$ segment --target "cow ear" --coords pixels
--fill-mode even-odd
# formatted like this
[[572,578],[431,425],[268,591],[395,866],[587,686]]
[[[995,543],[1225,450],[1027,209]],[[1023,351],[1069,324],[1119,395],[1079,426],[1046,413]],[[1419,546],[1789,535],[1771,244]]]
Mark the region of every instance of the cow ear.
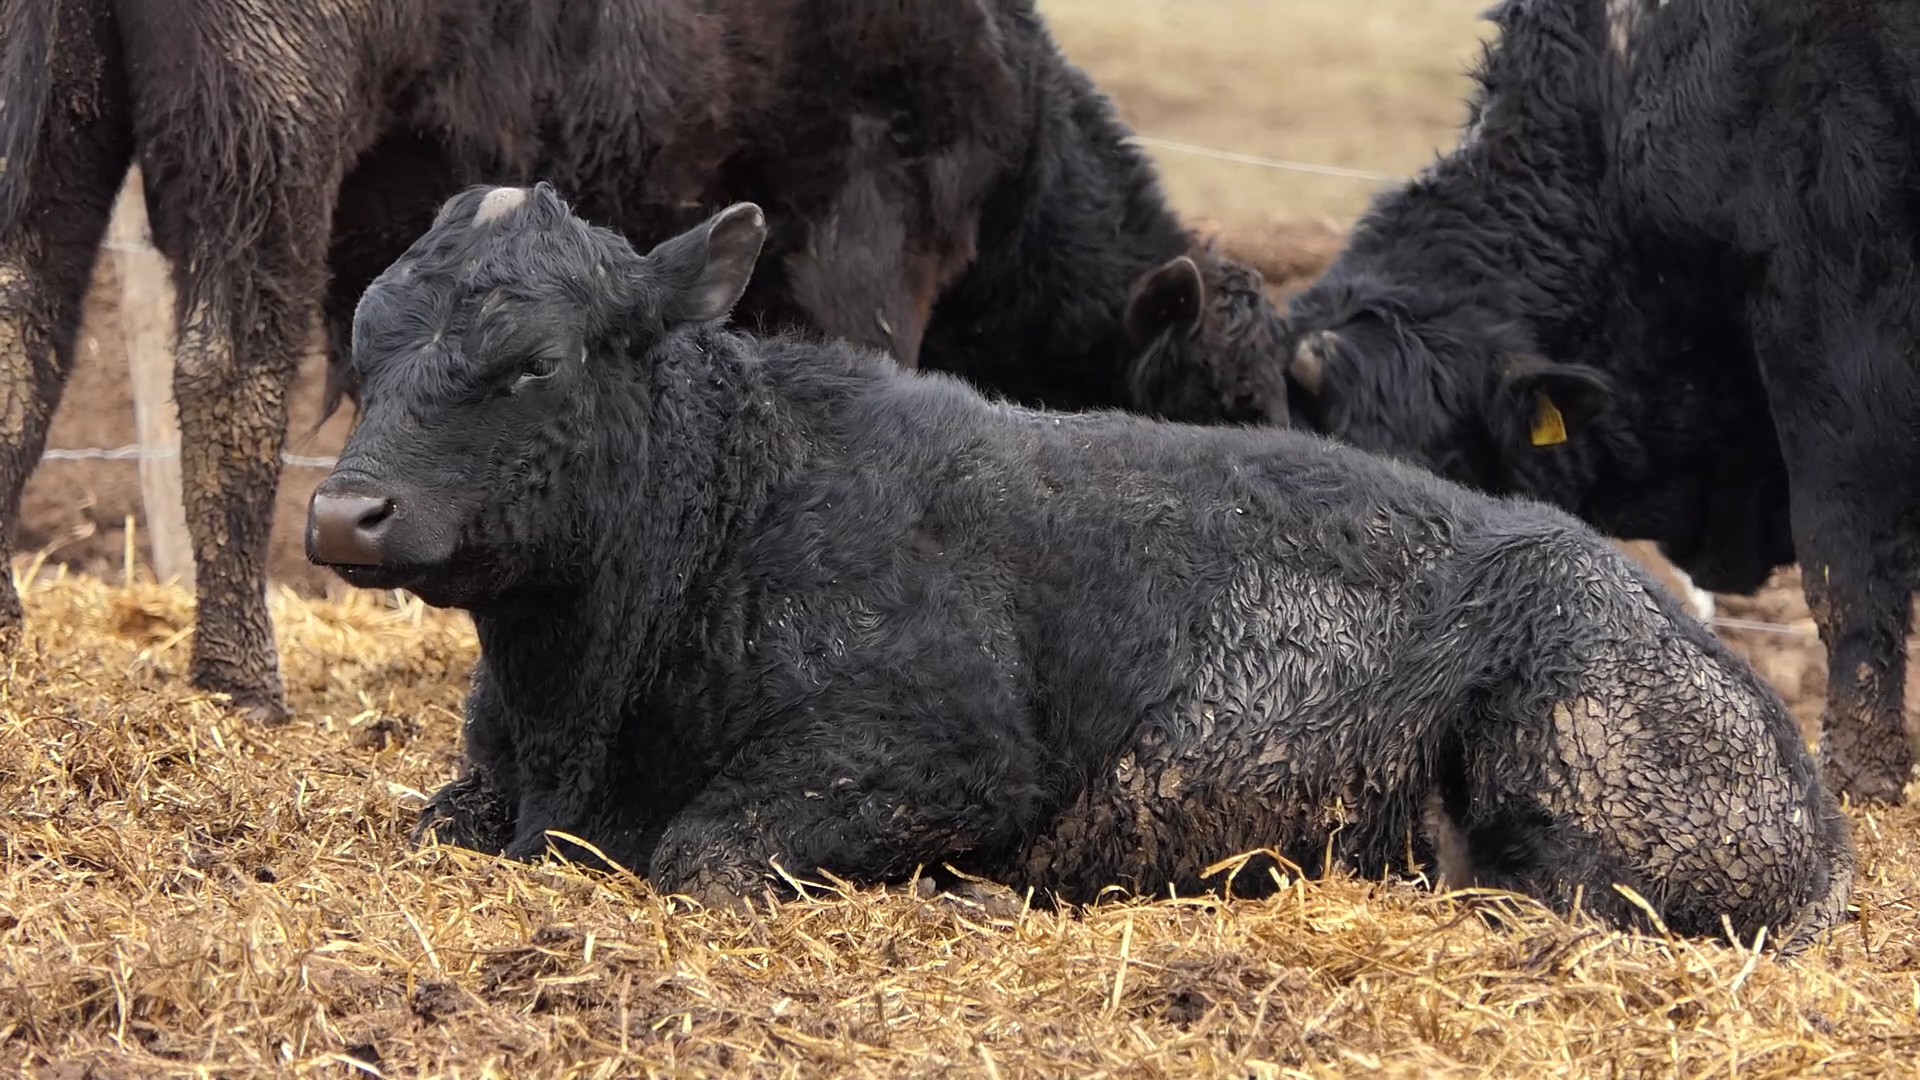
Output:
[[1533,447],[1550,447],[1567,442],[1572,433],[1599,417],[1611,404],[1612,386],[1606,374],[1585,365],[1559,363],[1532,357],[1517,357],[1510,359],[1501,372],[1497,394],[1502,412]]
[[1190,257],[1181,255],[1163,264],[1137,281],[1128,299],[1123,325],[1131,341],[1137,346],[1144,346],[1170,329],[1177,334],[1187,334],[1198,321],[1205,302],[1205,287],[1198,267]]
[[664,320],[669,326],[689,322],[705,322],[725,317],[745,292],[767,234],[766,216],[756,204],[745,202],[731,205],[692,230],[661,243],[648,254],[647,261],[664,286]]

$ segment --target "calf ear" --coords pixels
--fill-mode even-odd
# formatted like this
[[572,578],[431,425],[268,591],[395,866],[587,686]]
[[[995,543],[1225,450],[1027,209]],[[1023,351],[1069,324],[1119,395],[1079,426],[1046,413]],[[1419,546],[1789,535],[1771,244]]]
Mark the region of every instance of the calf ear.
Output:
[[1197,323],[1205,301],[1205,287],[1198,267],[1190,257],[1182,254],[1145,275],[1137,281],[1128,299],[1123,326],[1134,345],[1144,346],[1167,330],[1184,335]]
[[731,205],[697,227],[658,245],[645,257],[664,285],[664,320],[669,326],[681,323],[710,321],[727,316],[748,285],[767,233],[766,215],[756,204],[745,202]]
[[1611,405],[1612,387],[1607,375],[1589,366],[1558,363],[1531,357],[1511,359],[1502,372],[1496,392],[1501,412],[1532,447],[1550,447],[1566,442],[1574,432],[1596,420]]

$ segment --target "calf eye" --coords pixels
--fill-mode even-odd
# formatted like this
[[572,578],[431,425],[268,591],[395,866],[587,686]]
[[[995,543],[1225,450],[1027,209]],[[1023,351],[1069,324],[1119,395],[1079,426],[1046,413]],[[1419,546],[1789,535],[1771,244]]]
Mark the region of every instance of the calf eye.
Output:
[[512,390],[518,392],[550,377],[558,371],[559,361],[547,355],[535,355],[525,360],[512,384]]

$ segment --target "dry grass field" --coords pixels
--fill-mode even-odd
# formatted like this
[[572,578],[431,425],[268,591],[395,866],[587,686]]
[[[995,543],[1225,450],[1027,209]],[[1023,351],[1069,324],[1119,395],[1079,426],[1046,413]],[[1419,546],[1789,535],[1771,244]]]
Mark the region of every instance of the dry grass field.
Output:
[[[1395,175],[1411,174],[1453,143],[1463,110],[1467,66],[1492,27],[1478,19],[1482,0],[1039,0],[1064,48],[1115,98],[1126,121],[1143,135],[1231,152]],[[1277,221],[1305,221],[1341,228],[1363,209],[1374,185],[1351,179],[1281,171],[1154,149],[1169,193],[1187,213],[1250,226]]]
[[[299,564],[297,537],[313,470],[288,471],[276,533],[273,608],[295,723],[251,731],[184,686],[190,599],[140,574],[121,522],[139,509],[131,464],[48,462],[31,486],[26,539],[44,554],[19,560],[29,628],[0,658],[0,1075],[72,1080],[176,1078],[837,1077],[1658,1077],[1913,1076],[1920,1072],[1920,809],[1853,814],[1862,867],[1855,921],[1791,960],[1745,946],[1619,935],[1500,896],[1436,896],[1414,881],[1298,880],[1272,901],[1120,901],[1064,913],[895,892],[832,889],[751,917],[679,907],[633,879],[409,844],[413,809],[455,770],[457,710],[475,645],[467,620],[386,594],[344,593]],[[1145,135],[1271,157],[1404,174],[1450,143],[1484,0],[1041,0],[1059,36]],[[1368,184],[1157,151],[1176,202],[1281,279],[1311,275],[1370,193]],[[54,446],[115,446],[132,439],[109,267],[103,264]],[[1725,600],[1722,612],[1787,629],[1726,631],[1811,728],[1825,687],[1821,656],[1790,571],[1758,598]],[[295,451],[330,454],[346,431],[339,419]],[[313,424],[313,364],[295,402],[297,432]]]

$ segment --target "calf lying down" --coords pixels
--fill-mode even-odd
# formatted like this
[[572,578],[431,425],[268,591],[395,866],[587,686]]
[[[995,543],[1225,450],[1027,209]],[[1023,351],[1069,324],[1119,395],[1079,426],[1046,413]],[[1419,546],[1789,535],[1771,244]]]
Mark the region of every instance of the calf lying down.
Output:
[[1206,875],[1222,857],[1267,848],[1317,873],[1327,857],[1370,875],[1404,864],[1408,844],[1449,882],[1510,889],[1627,924],[1641,917],[1614,884],[1637,890],[1675,931],[1805,938],[1843,917],[1854,869],[1848,830],[1780,700],[1747,667],[1615,549],[1564,514],[1533,503],[1496,500],[1302,432],[1181,427],[1118,414],[1056,415],[989,402],[951,378],[901,373],[885,356],[839,345],[744,336],[719,325],[750,276],[766,225],[757,207],[738,205],[643,256],[539,187],[462,192],[361,300],[353,340],[367,410],[309,512],[308,555],[358,586],[404,589],[473,614],[482,648],[463,731],[468,769],[423,812],[422,828],[477,849],[533,858],[567,832],[671,891],[718,903],[759,894],[781,869],[881,883],[944,863],[1058,900],[1085,902],[1108,884],[1144,892],[1271,889],[1270,861]]

